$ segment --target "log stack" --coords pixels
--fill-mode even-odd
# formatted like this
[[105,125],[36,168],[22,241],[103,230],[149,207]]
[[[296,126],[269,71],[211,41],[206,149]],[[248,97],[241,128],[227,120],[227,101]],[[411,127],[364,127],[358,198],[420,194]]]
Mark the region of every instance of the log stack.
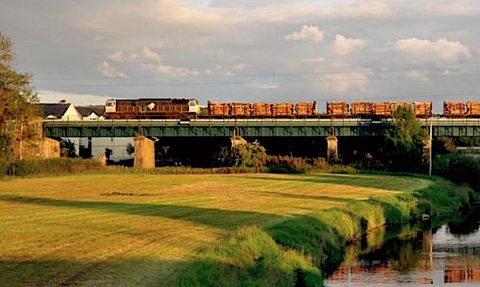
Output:
[[347,102],[327,102],[327,115],[330,117],[341,118],[345,118],[349,116],[349,106]]
[[371,115],[373,112],[373,107],[372,103],[368,102],[353,102],[351,106],[352,107],[351,114],[352,112],[352,116],[358,116]]
[[389,102],[375,102],[373,103],[372,104],[372,111],[374,115],[378,116],[387,117],[391,117],[393,116],[393,112],[391,103]]
[[315,101],[313,102],[300,102],[296,103],[295,108],[295,114],[298,116],[311,116],[315,115],[316,111],[316,103]]
[[416,117],[424,118],[431,117],[432,115],[432,102],[414,102],[413,105],[413,110]]
[[466,114],[468,116],[472,116],[476,117],[480,116],[480,102],[467,102],[466,107],[467,105],[467,109]]
[[248,103],[231,103],[230,106],[230,112],[231,116],[236,117],[247,117],[251,116],[250,104]]
[[396,113],[399,107],[405,107],[403,108],[411,107],[410,103],[406,102],[391,102],[391,109],[394,115]]
[[463,117],[465,114],[465,104],[462,102],[444,102],[444,108],[443,112],[444,116],[451,117]]
[[272,105],[273,115],[276,116],[285,117],[292,116],[293,114],[293,104],[291,103],[276,103]]
[[211,102],[209,100],[208,105],[208,114],[209,116],[218,117],[225,117],[229,115],[229,107],[228,103],[225,103]]
[[270,103],[253,103],[253,112],[254,116],[265,117],[273,116],[272,108],[272,104]]

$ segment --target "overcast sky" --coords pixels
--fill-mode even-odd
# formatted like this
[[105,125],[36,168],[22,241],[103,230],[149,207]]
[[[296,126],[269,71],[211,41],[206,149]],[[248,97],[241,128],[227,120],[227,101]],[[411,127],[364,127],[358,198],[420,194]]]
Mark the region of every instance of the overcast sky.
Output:
[[101,103],[107,98],[170,97],[197,98],[203,105],[208,101],[317,101],[322,111],[325,101],[336,100],[357,101],[432,100],[439,112],[443,100],[480,100],[480,0],[435,1],[431,0],[398,1],[380,0],[303,1],[283,0],[209,0],[81,0],[0,0],[0,31],[13,39],[17,69],[33,74],[33,85],[44,103],[66,99],[79,104]]

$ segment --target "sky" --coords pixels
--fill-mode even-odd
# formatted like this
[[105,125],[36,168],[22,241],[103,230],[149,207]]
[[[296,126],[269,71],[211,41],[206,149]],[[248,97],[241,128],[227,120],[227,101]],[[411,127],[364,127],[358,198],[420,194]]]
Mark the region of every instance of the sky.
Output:
[[440,112],[442,101],[459,101],[480,100],[480,0],[404,0],[341,0],[337,1],[249,0],[62,0],[0,0],[0,31],[12,39],[16,56],[15,68],[33,75],[33,85],[43,102],[55,102],[65,99],[77,104],[99,104],[110,98],[197,98],[204,106],[210,101],[317,101],[321,111],[326,101],[434,101],[435,111]]

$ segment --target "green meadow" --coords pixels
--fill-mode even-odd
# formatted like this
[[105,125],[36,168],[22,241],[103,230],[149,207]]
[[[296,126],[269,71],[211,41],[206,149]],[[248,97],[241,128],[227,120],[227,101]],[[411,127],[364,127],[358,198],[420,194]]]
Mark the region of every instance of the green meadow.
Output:
[[263,229],[286,222],[298,216],[311,214],[324,209],[344,206],[373,197],[378,198],[429,188],[433,181],[415,177],[355,174],[351,175],[321,174],[296,175],[260,174],[149,175],[144,174],[75,175],[52,177],[20,178],[0,181],[0,286],[166,286],[175,280],[181,270],[206,250],[222,242],[243,226],[255,225]]

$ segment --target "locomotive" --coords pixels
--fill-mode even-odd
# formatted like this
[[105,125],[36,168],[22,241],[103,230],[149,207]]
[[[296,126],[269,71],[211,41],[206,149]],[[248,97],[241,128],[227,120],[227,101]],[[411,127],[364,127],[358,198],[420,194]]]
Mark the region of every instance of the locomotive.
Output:
[[169,98],[151,99],[146,98],[142,99],[110,99],[106,101],[104,118],[111,119],[191,119],[196,117],[200,112],[200,106],[197,100],[193,99],[175,99]]

